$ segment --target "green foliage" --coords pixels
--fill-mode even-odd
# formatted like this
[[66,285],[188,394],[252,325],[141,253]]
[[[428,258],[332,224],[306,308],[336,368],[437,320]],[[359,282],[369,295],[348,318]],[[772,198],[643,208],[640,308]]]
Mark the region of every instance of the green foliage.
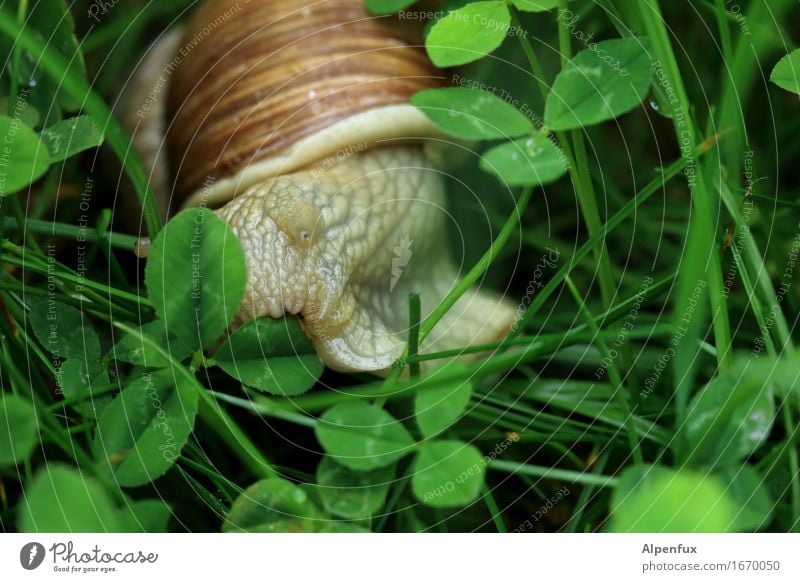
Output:
[[[167,333],[165,323],[161,320],[156,320],[138,327],[137,334],[127,334],[118,341],[109,353],[110,356],[119,361],[147,367],[169,367],[171,358],[180,362],[193,352],[192,338],[181,338]],[[165,357],[160,348],[167,352],[169,357]]]
[[44,175],[52,164],[65,160],[87,149],[99,146],[103,141],[102,132],[96,122],[87,116],[76,117],[61,121],[47,128],[39,135],[29,127],[38,119],[38,113],[31,117],[30,112],[36,111],[24,103],[22,109],[15,112],[15,117],[0,115],[0,138],[7,148],[5,159],[13,171],[3,175],[3,179],[0,183],[0,196],[12,194],[28,186]]
[[389,466],[413,450],[414,441],[405,427],[387,412],[375,406],[362,402],[343,402],[328,409],[320,418],[315,430],[318,439],[327,453],[344,466],[357,471],[369,471]]
[[[50,166],[102,142],[102,134],[97,123],[86,116],[61,121],[62,113],[80,109],[84,105],[59,87],[62,80],[47,75],[34,57],[5,36],[0,36],[0,53],[11,56],[6,80],[16,89],[3,102],[5,115],[0,115],[0,140],[8,147],[3,153],[4,164],[10,171],[4,171],[0,180],[0,197],[15,193],[35,182],[45,174]],[[65,0],[41,0],[31,6],[25,21],[28,32],[41,42],[46,42],[50,50],[60,55],[68,64],[61,75],[83,78],[85,74],[85,64],[75,33],[75,24]],[[38,135],[34,130],[43,121],[52,125]],[[42,119],[41,112],[47,112],[47,119]]]
[[101,363],[92,360],[74,359],[69,359],[62,364],[58,374],[59,384],[65,399],[77,401],[71,406],[87,419],[92,419],[99,415],[111,399],[107,396],[93,397],[91,390],[95,387],[108,385],[110,381],[107,371]]
[[193,429],[198,405],[198,393],[182,378],[175,378],[171,371],[164,370],[152,373],[146,373],[139,379],[131,383],[106,407],[99,418],[92,448],[94,455],[101,465],[108,465],[116,482],[123,486],[133,487],[149,483],[164,474],[177,460]]
[[[61,86],[64,76],[85,77],[84,59],[75,34],[75,23],[66,0],[41,0],[31,4],[25,23],[28,31],[41,41],[46,43],[51,51],[57,52],[68,64],[59,77],[55,78],[45,72],[36,58],[28,52],[17,47],[20,53],[18,65],[11,68],[11,75],[15,73],[20,87],[24,88],[24,92],[21,96],[24,101],[40,112],[48,112],[50,122],[58,121],[52,117],[60,117],[59,105],[66,111],[78,110],[84,104],[65,93]],[[10,54],[15,47],[13,40],[3,36],[0,40],[0,52],[5,55]]]
[[247,274],[244,255],[240,244],[227,224],[205,208],[184,210],[173,218],[152,244],[145,273],[145,280],[150,298],[168,333],[188,342],[196,349],[207,347],[219,338],[233,320],[244,295]]
[[568,168],[563,155],[555,144],[546,136],[539,134],[512,141],[496,147],[488,151],[482,159],[480,164],[482,169],[495,175],[503,182],[511,186],[537,186],[544,185],[554,182],[566,174]]
[[138,501],[128,502],[119,509],[119,518],[124,531],[136,533],[160,533],[168,531],[168,524],[171,514],[171,510],[170,506],[160,500],[144,500]]
[[775,503],[767,489],[763,479],[756,470],[747,465],[738,465],[723,469],[716,474],[726,486],[726,492],[738,505],[735,521],[735,530],[740,531],[756,531],[768,525],[772,519]]
[[[192,0],[148,4],[120,3],[87,29],[78,1],[78,32],[64,0],[44,0],[0,10],[0,48],[6,64],[0,74],[0,194],[3,198],[0,298],[0,524],[26,532],[69,531],[159,532],[171,529],[334,532],[508,529],[527,520],[551,531],[791,531],[800,521],[796,428],[800,403],[797,348],[796,211],[797,172],[786,162],[798,148],[797,99],[765,88],[762,69],[776,86],[799,94],[797,50],[781,59],[794,1],[780,0],[749,5],[746,24],[710,2],[704,8],[713,19],[693,19],[668,2],[604,4],[575,0],[562,12],[558,0],[450,1],[421,5],[414,15],[436,10],[425,24],[427,53],[456,87],[420,91],[410,101],[459,146],[442,154],[454,231],[462,234],[461,270],[476,285],[504,290],[516,315],[511,338],[501,345],[431,347],[438,331],[463,323],[443,316],[462,289],[453,288],[442,305],[422,294],[420,317],[410,317],[422,336],[384,377],[327,372],[319,389],[323,368],[297,319],[259,319],[231,329],[248,276],[232,231],[207,209],[178,213],[163,232],[144,168],[108,104],[117,104],[117,87],[164,24],[183,17]],[[132,256],[135,238],[122,230],[142,217],[154,242],[147,262]],[[412,0],[365,0],[369,12],[382,16],[411,8]],[[126,174],[107,169],[90,150],[107,141]],[[129,180],[144,203],[141,216],[121,204]],[[413,30],[424,24],[405,14],[377,22]],[[441,366],[462,347],[470,349],[466,364]],[[576,496],[551,495],[565,484]],[[669,31],[681,29],[680,48]]]
[[0,112],[13,112],[13,119],[18,120],[30,128],[35,128],[40,125],[41,115],[38,110],[26,102],[21,100],[13,103],[7,96],[0,99]]
[[650,87],[651,73],[651,64],[646,40],[633,37],[600,42],[578,53],[558,75],[547,98],[544,115],[545,123],[551,130],[564,130],[585,127],[613,119],[635,108],[642,102]]
[[[323,510],[319,509],[305,487],[300,487],[282,478],[269,478],[257,482],[246,489],[234,501],[222,527],[223,532],[327,533],[358,533],[369,531],[355,523],[337,520]],[[365,500],[358,500],[354,494],[348,493],[345,498],[328,498],[338,510],[358,511],[355,504]],[[368,498],[372,493],[365,493]]]
[[[417,394],[415,400],[415,418],[424,437],[431,438],[437,436],[448,429],[460,419],[468,406],[472,392],[472,386],[469,380],[452,385],[444,384],[439,387],[420,390]],[[448,368],[452,369],[456,365],[451,364]]]
[[94,328],[81,310],[55,300],[34,297],[28,300],[29,308],[28,321],[36,336],[45,348],[57,359],[62,361],[57,377],[59,386],[65,398],[75,401],[73,408],[87,418],[94,418],[109,401],[108,397],[93,398],[92,387],[107,385],[109,381],[107,366],[100,361],[100,340]]
[[68,467],[57,464],[50,464],[43,467],[26,487],[24,500],[20,508],[18,525],[21,532],[33,533],[60,532],[80,533],[85,532],[118,532],[123,530],[122,516],[100,484],[96,480]]
[[705,473],[693,472],[687,470],[677,471],[658,466],[643,466],[628,468],[620,478],[611,503],[611,532],[672,533],[682,532],[701,533],[727,532],[736,530],[738,507],[721,480]]
[[365,0],[365,6],[368,12],[372,14],[381,15],[394,13],[413,5],[418,0]]
[[542,12],[558,8],[561,0],[511,0],[511,2],[518,10],[529,12]]
[[683,437],[691,446],[691,459],[710,467],[737,464],[756,450],[767,439],[775,417],[774,395],[769,381],[761,374],[758,365],[750,368],[748,360],[744,360],[716,377],[695,396],[687,413]]
[[96,147],[102,144],[103,140],[102,128],[88,116],[80,116],[64,120],[48,127],[41,134],[41,139],[49,151],[50,155],[50,163],[59,162],[76,155],[85,150]]
[[0,183],[0,197],[15,193],[41,177],[48,169],[51,161],[48,149],[42,143],[36,133],[18,119],[14,119],[6,116],[0,116],[0,139],[7,150],[8,165],[12,168],[12,171],[4,174],[3,179]]
[[483,90],[463,87],[422,90],[413,96],[411,102],[424,113],[445,132],[454,137],[464,139],[498,139],[522,136],[531,133],[534,129],[531,121],[515,108],[500,98]]
[[84,315],[82,311],[62,302],[38,297],[33,297],[28,302],[30,308],[28,319],[35,334],[44,347],[54,356],[58,358],[83,360],[95,358],[100,352],[100,346],[99,339],[95,331]]
[[800,94],[800,48],[786,55],[776,64],[771,73],[770,77],[770,81],[782,88],[788,91],[795,93]]
[[[455,507],[465,505],[475,500],[481,488],[486,464],[481,454],[475,447],[456,440],[430,440],[415,447],[413,439],[404,426],[385,411],[362,402],[344,402],[336,405],[325,412],[316,427],[317,438],[331,458],[325,458],[317,469],[317,484],[326,509],[343,517],[366,517],[379,508],[386,494],[384,487],[394,472],[393,465],[416,448],[417,453],[412,465],[412,487],[415,497],[424,504],[436,507]],[[420,390],[415,399],[415,419],[424,437],[431,439],[450,429],[461,417],[468,405],[472,391],[471,382],[463,381]],[[432,376],[464,370],[463,365],[451,363],[436,371]],[[346,496],[326,488],[350,485],[354,490]],[[344,508],[335,501],[334,497],[339,499]]]
[[44,466],[26,486],[24,499],[19,508],[18,521],[19,531],[30,533],[80,533],[107,532],[112,533],[165,532],[172,508],[161,500],[154,499],[135,501],[124,499],[121,504],[115,503],[99,481],[80,472],[60,464],[49,464]]
[[426,39],[426,48],[432,62],[439,67],[451,67],[473,62],[496,50],[503,42],[507,35],[510,25],[510,15],[506,3],[499,0],[472,2],[462,7],[451,11],[433,25]]
[[474,447],[460,441],[444,440],[426,443],[421,449],[415,461],[412,482],[412,488],[415,496],[419,501],[434,507],[458,507],[469,504],[477,498],[482,487],[485,467],[481,453]]
[[390,487],[394,479],[394,465],[370,471],[355,471],[347,468],[328,457],[324,457],[319,463],[316,473],[317,492],[325,510],[336,516],[351,519],[364,519],[375,515],[383,505]]
[[313,532],[321,525],[320,521],[323,517],[303,489],[283,479],[267,479],[258,482],[246,489],[234,502],[223,526],[223,532]]
[[10,395],[1,395],[0,400],[0,468],[17,465],[30,457],[38,441],[38,432],[36,414],[34,409],[29,402],[19,397]]
[[214,354],[215,363],[233,377],[245,384],[274,395],[292,396],[304,393],[314,385],[322,373],[323,366],[296,318],[288,318],[277,320],[266,318],[259,318],[249,322],[232,334],[228,339]]

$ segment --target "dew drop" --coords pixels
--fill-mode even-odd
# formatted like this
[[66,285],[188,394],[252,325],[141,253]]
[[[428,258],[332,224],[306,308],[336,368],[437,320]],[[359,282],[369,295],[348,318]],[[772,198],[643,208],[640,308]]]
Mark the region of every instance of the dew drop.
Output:
[[661,105],[656,98],[650,98],[649,104],[650,108],[662,116],[671,119],[672,117],[672,112],[667,108],[662,108]]
[[150,251],[151,245],[151,241],[149,237],[144,237],[137,240],[134,246],[134,253],[137,258],[143,259],[148,257]]

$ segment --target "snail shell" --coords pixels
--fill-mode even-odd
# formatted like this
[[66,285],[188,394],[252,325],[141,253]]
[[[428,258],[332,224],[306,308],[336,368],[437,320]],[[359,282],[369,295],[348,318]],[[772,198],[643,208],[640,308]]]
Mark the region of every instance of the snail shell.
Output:
[[[178,163],[174,168],[180,205],[199,204],[204,196],[212,206],[231,198],[233,193],[278,174],[286,174],[359,144],[371,145],[382,138],[421,137],[438,133],[421,113],[407,104],[411,95],[422,89],[443,84],[442,73],[434,68],[420,48],[413,47],[394,34],[387,20],[366,15],[362,0],[331,0],[321,1],[273,0],[267,1],[213,0],[205,2],[189,22],[179,52],[185,53],[170,83],[167,114],[171,121],[167,135],[170,158]],[[211,189],[202,186],[213,181]]]
[[[248,288],[239,315],[242,320],[263,316],[299,315],[325,364],[339,370],[385,370],[401,355],[407,341],[409,292],[421,294],[425,313],[433,309],[458,281],[458,273],[445,250],[444,181],[423,144],[442,135],[408,100],[416,91],[444,84],[442,76],[392,19],[372,17],[363,10],[363,0],[207,0],[180,32],[173,32],[151,51],[132,83],[133,104],[150,101],[133,128],[134,142],[151,166],[154,185],[169,209],[198,205],[214,207],[240,239],[248,261]],[[515,311],[497,295],[475,289],[465,294],[431,333],[423,347],[434,352],[501,339],[510,329]],[[167,90],[153,92],[153,78],[167,78]]]

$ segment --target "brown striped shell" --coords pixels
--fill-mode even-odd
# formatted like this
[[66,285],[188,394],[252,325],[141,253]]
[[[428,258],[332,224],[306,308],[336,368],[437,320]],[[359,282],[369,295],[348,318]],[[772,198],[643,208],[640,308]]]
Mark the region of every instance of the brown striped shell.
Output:
[[365,147],[385,138],[422,137],[436,135],[436,129],[408,103],[410,96],[421,89],[443,85],[442,75],[429,61],[423,50],[404,39],[392,19],[370,16],[365,11],[361,0],[208,0],[193,16],[177,49],[169,91],[166,116],[167,142],[175,186],[174,208],[197,204],[220,205],[245,188],[274,175],[295,171],[352,146]]

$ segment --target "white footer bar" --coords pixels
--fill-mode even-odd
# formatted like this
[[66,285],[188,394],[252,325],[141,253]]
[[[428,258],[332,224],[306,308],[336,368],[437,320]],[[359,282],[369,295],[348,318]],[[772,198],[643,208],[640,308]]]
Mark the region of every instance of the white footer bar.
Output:
[[202,576],[202,580],[323,580],[327,582],[386,582],[445,578],[461,581],[512,580],[729,580],[800,581],[800,535],[782,534],[700,535],[666,534],[553,534],[375,534],[168,534],[146,535],[110,534],[63,534],[41,535],[7,534],[0,536],[0,580],[167,580],[174,576]]

